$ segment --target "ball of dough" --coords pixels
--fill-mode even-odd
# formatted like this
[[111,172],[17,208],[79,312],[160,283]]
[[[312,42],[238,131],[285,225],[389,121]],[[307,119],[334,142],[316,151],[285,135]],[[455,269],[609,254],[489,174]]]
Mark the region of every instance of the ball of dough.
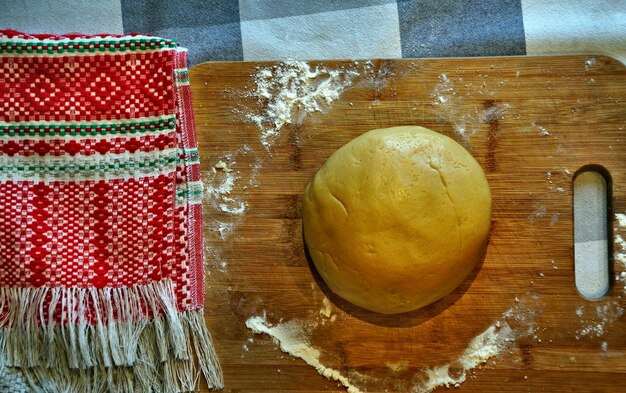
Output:
[[345,299],[368,310],[388,314],[407,312],[427,305],[449,294],[466,278],[483,255],[489,234],[491,217],[491,194],[485,174],[471,154],[451,138],[422,127],[404,126],[369,131],[338,149],[317,172],[305,192],[303,206],[303,225],[304,237],[311,257],[321,276],[333,292]]

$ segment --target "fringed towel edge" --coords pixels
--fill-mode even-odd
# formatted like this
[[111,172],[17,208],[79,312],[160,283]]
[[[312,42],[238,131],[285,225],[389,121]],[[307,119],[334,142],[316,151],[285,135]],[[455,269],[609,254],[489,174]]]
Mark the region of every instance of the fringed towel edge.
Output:
[[[6,367],[20,371],[35,392],[62,391],[98,392],[103,391],[182,392],[194,390],[201,371],[210,389],[223,389],[222,372],[211,337],[204,320],[204,309],[178,311],[171,280],[163,280],[145,285],[121,288],[0,288],[0,311],[5,311],[0,322],[0,369]],[[91,380],[89,387],[82,385]]]

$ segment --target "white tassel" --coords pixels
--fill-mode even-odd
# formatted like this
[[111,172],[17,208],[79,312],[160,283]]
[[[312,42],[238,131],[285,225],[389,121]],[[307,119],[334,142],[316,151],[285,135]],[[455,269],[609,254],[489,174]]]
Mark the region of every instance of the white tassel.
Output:
[[[54,318],[49,317],[46,322],[42,314],[41,326],[44,330],[44,340],[46,344],[46,347],[44,351],[47,360],[46,367],[55,367],[55,363],[57,362],[56,355],[57,351],[56,346],[55,323]],[[50,290],[51,296],[48,306],[47,315],[49,316],[54,315],[58,306],[62,296],[60,288],[54,288]],[[40,309],[44,309],[45,304],[42,304]]]
[[112,291],[114,294],[114,290],[110,288],[105,288],[105,297],[104,297],[107,322],[108,340],[114,365],[119,366],[123,365],[123,356],[121,352],[122,348],[120,344],[118,329],[121,320],[116,323],[116,319],[120,317],[118,307],[118,314],[115,315],[114,311]]
[[185,347],[186,339],[175,303],[176,301],[172,286],[158,286],[157,289],[159,298],[161,301],[168,325],[169,325],[170,339],[172,346],[171,350],[174,350],[174,356],[179,359],[188,359],[186,351],[184,351]]
[[189,312],[186,314],[188,323],[192,331],[191,335],[193,339],[193,344],[198,355],[199,363],[200,367],[209,387],[217,389],[223,388],[223,376],[221,368],[214,349],[211,336],[203,320],[204,308],[196,312]]
[[96,350],[94,351],[96,356],[101,360],[101,364],[105,367],[110,367],[113,365],[108,338],[108,330],[103,321],[103,311],[101,302],[98,298],[98,291],[94,288],[89,288],[88,290],[95,315],[96,322],[95,327],[96,331],[94,335],[97,338],[99,345],[95,345]]
[[87,290],[78,292],[78,346],[82,361],[83,367],[89,368],[94,366],[94,361],[92,352],[89,344],[94,334],[89,334],[93,327],[89,325],[86,317],[88,312],[86,299],[88,294]]

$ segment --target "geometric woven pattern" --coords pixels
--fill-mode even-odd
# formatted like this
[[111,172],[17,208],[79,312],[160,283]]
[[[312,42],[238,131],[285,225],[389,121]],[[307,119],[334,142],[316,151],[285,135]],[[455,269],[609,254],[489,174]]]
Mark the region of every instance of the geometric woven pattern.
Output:
[[[199,361],[211,386],[221,386],[219,368],[202,317],[204,290],[201,227],[201,183],[188,80],[186,51],[167,39],[139,36],[33,36],[11,31],[0,32],[0,329],[0,342],[10,346],[23,328],[30,331],[25,348],[8,348],[8,354],[0,356],[0,366],[41,368],[38,376],[28,371],[26,378],[34,385],[42,377],[53,377],[52,362],[34,351],[54,347],[50,354],[63,357],[68,369],[89,369],[96,379],[119,369],[133,372],[132,388],[150,391],[145,369],[138,376],[137,357],[157,356],[153,369],[164,367],[185,383],[163,381],[157,386],[185,390],[193,386],[193,357],[188,344],[194,340]],[[121,324],[134,326],[128,337],[118,331],[114,340],[127,341],[136,352],[117,357],[111,341],[111,329],[120,329]],[[68,337],[59,328],[69,328],[74,324],[89,337]],[[137,345],[137,338],[152,342],[154,353]],[[111,391],[121,387],[107,379]],[[108,333],[99,328],[107,324]]]

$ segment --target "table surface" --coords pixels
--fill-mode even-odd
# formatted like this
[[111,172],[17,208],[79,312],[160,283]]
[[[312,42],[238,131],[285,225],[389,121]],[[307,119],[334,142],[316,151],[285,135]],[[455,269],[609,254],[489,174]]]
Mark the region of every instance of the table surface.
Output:
[[301,59],[405,58],[557,54],[605,54],[626,61],[626,22],[623,0],[603,1],[601,6],[590,0],[559,1],[555,0],[381,0],[316,1],[256,0],[185,1],[151,0],[102,0],[95,2],[79,0],[50,0],[43,2],[28,0],[2,1],[0,8],[0,28],[11,28],[32,33],[133,33],[150,34],[179,40],[189,51],[192,64],[208,61],[268,60]]

